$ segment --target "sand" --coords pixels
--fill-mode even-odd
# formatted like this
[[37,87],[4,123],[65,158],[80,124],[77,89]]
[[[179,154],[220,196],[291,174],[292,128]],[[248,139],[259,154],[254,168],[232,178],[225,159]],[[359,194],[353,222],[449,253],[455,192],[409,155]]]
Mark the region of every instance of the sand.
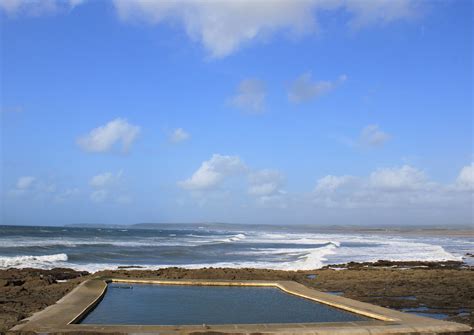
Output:
[[[82,281],[97,275],[120,277],[143,277],[169,279],[196,279],[293,280],[318,290],[343,292],[343,296],[395,309],[425,307],[428,313],[441,313],[449,315],[448,320],[464,323],[474,326],[474,268],[467,267],[458,262],[436,263],[404,262],[406,263],[380,262],[375,264],[363,264],[355,263],[340,265],[312,271],[280,271],[276,270],[209,268],[192,270],[177,268],[169,268],[153,271],[130,269],[126,270],[104,271],[93,274],[66,269],[41,270],[35,269],[12,269],[0,271],[0,332],[4,332],[12,327],[22,319],[54,303],[71,290]],[[335,270],[330,268],[347,268],[344,270]]]

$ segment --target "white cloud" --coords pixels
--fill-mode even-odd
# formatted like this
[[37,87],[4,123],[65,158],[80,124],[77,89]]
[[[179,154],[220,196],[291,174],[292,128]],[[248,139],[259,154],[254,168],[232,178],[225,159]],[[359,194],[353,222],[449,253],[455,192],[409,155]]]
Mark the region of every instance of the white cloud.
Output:
[[185,141],[189,139],[190,138],[190,134],[185,131],[185,130],[181,128],[177,128],[170,134],[169,139],[172,143],[177,143]]
[[262,112],[264,109],[266,93],[265,85],[262,80],[254,79],[246,79],[241,81],[239,85],[237,94],[230,101],[232,105],[245,111],[249,111],[255,113]]
[[[327,175],[318,180],[313,191],[308,193],[304,192],[288,193],[283,190],[284,178],[279,171],[270,169],[254,170],[244,164],[238,156],[213,155],[210,160],[204,161],[196,172],[188,179],[177,183],[182,188],[188,190],[195,201],[202,206],[237,206],[241,204],[242,208],[285,210],[298,213],[316,218],[321,214],[327,217],[346,215],[338,209],[350,210],[356,215],[358,220],[386,219],[385,215],[390,215],[391,222],[395,223],[396,218],[425,215],[430,212],[430,217],[438,213],[458,212],[461,219],[466,213],[466,208],[472,207],[472,193],[466,192],[472,185],[472,165],[462,169],[457,180],[447,184],[442,184],[431,181],[421,169],[407,165],[396,167],[379,168],[365,176],[339,175]],[[252,200],[252,207],[247,201]]]
[[374,147],[381,146],[390,139],[390,135],[381,130],[378,125],[367,125],[361,132],[359,140],[360,144],[364,146]]
[[119,17],[123,20],[142,21],[152,24],[158,24],[166,21],[177,22],[183,25],[186,32],[192,39],[200,42],[209,52],[211,56],[216,58],[226,56],[236,51],[242,45],[255,40],[261,39],[275,32],[284,30],[299,34],[311,32],[314,28],[314,17],[312,11],[313,1],[309,0],[292,1],[284,0],[262,1],[241,0],[237,1],[210,1],[188,0],[164,1],[120,0],[114,0],[115,6]]
[[120,142],[124,152],[128,151],[140,132],[140,127],[128,123],[126,119],[118,118],[107,123],[106,125],[98,127],[92,130],[86,135],[82,136],[77,140],[77,144],[84,150],[90,152],[106,152],[113,149],[114,145]]
[[54,182],[41,180],[35,177],[31,176],[23,176],[18,178],[16,183],[14,187],[8,191],[8,195],[15,197],[28,197],[31,199],[50,199],[51,196],[59,194],[61,192],[58,188]]
[[246,170],[246,166],[238,156],[229,156],[214,154],[211,159],[203,162],[197,171],[189,178],[183,181],[178,182],[179,186],[185,189],[198,191],[212,189],[218,186],[226,177],[240,173]]
[[265,169],[263,170],[257,171],[249,174],[249,183],[248,194],[259,197],[266,197],[282,193],[283,191],[281,190],[283,183],[284,179],[282,174],[278,171],[274,170]]
[[35,182],[36,178],[31,176],[23,176],[18,179],[16,186],[16,188],[20,190],[24,190],[30,188],[33,184]]
[[122,171],[120,171],[115,174],[114,174],[110,172],[106,172],[92,177],[89,183],[91,187],[100,188],[108,187],[118,182],[122,175]]
[[[191,39],[200,43],[207,49],[211,57],[218,58],[227,56],[237,51],[243,46],[256,41],[265,41],[275,34],[284,33],[296,36],[302,36],[316,32],[318,27],[317,14],[344,10],[347,15],[341,16],[352,30],[356,30],[373,25],[387,24],[399,20],[410,19],[420,14],[421,0],[379,0],[375,1],[353,0],[324,1],[318,0],[275,0],[269,1],[235,0],[208,1],[194,0],[157,1],[137,0],[112,0],[118,16],[121,21],[144,22],[150,25],[166,23],[181,26]],[[0,0],[0,9],[10,16],[28,15],[35,16],[62,13],[66,13],[86,1],[82,0]]]
[[[463,206],[473,200],[465,196],[464,188],[458,186],[462,184],[466,185],[462,176],[453,184],[439,184],[429,179],[424,172],[414,167],[406,165],[400,167],[384,168],[376,170],[365,177],[347,176],[335,176],[329,175],[318,180],[313,197],[315,205],[332,208],[409,208],[418,210],[423,209],[452,208]],[[462,169],[460,175],[466,170]]]
[[[186,180],[178,182],[178,186],[189,191],[191,195],[201,206],[218,201],[228,201],[234,195],[245,197],[243,186],[247,187],[247,193],[256,204],[261,207],[278,207],[282,208],[286,206],[286,192],[282,189],[284,182],[284,177],[279,171],[267,169],[257,170],[252,170],[247,166],[243,162],[238,156],[227,156],[214,154],[210,160],[204,161],[196,172]],[[246,177],[247,181],[247,185],[245,185],[245,179],[241,177]]]
[[343,176],[338,176],[328,175],[318,180],[316,186],[315,191],[318,192],[332,192],[350,183],[354,180],[354,177],[345,175]]
[[370,175],[370,184],[374,187],[389,190],[408,190],[419,189],[427,185],[427,178],[424,172],[410,166],[406,165],[400,167],[378,169]]
[[10,16],[26,15],[29,16],[37,16],[53,14],[64,11],[70,11],[83,2],[83,0],[0,0],[0,9]]
[[291,85],[288,92],[288,99],[295,103],[299,103],[304,102],[328,93],[347,80],[347,76],[341,75],[337,80],[331,81],[318,81],[316,82],[312,81],[312,76],[309,72],[302,75],[295,80]]
[[348,12],[352,14],[348,23],[351,28],[356,30],[373,25],[381,25],[390,23],[394,21],[405,19],[410,19],[416,17],[420,12],[420,7],[421,1],[407,0],[379,0],[375,1],[363,0],[345,0],[345,7]]
[[462,168],[456,180],[456,183],[458,187],[462,189],[474,191],[474,162],[469,165]]
[[216,58],[228,56],[243,46],[253,41],[263,41],[274,34],[284,32],[299,36],[312,33],[317,30],[317,16],[321,12],[345,10],[348,14],[348,25],[353,29],[358,29],[374,24],[387,23],[402,19],[413,17],[418,9],[414,4],[418,0],[385,0],[371,1],[349,0],[341,1],[299,0],[280,0],[264,1],[242,0],[210,1],[190,0],[162,1],[127,0],[114,0],[115,8],[120,19],[126,21],[140,21],[153,25],[169,22],[173,24],[177,23],[183,26],[185,31],[190,38],[201,43],[209,52],[212,57]]

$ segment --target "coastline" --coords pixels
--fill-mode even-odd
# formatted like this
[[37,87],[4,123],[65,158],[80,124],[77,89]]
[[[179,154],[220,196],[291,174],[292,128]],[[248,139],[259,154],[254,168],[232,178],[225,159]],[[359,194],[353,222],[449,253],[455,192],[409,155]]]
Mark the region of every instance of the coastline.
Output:
[[14,269],[0,270],[0,296],[5,297],[0,305],[0,333],[5,332],[26,317],[54,303],[84,280],[96,276],[113,276],[118,278],[137,277],[156,277],[162,279],[217,279],[240,280],[293,280],[307,286],[323,291],[333,292],[354,299],[394,309],[422,310],[426,314],[447,314],[447,320],[474,325],[474,269],[459,262],[394,262],[383,261],[375,263],[354,263],[329,266],[319,270],[291,271],[244,268],[206,268],[198,269],[166,268],[155,270],[126,269],[101,271],[93,274],[66,269],[41,270],[37,269]]

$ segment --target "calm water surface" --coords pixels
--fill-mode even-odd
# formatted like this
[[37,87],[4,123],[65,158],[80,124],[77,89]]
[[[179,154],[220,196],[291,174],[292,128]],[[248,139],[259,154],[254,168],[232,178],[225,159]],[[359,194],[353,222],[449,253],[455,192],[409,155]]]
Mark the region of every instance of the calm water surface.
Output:
[[196,286],[173,286],[138,284],[128,285],[111,283],[103,299],[99,304],[81,323],[86,324],[116,324],[171,325],[249,323],[338,322],[368,320],[366,318],[291,295],[287,294],[276,288],[238,287]]

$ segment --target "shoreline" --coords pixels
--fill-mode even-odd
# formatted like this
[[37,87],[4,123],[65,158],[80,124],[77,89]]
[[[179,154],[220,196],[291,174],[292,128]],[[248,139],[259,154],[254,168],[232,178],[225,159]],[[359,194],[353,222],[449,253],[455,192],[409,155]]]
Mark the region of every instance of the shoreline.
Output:
[[215,279],[238,280],[292,280],[318,290],[340,294],[353,299],[399,310],[419,310],[428,315],[445,314],[448,320],[468,324],[474,327],[474,267],[467,266],[461,262],[396,262],[380,261],[375,263],[355,263],[332,265],[321,269],[293,271],[244,268],[213,268],[187,269],[174,267],[155,270],[143,270],[134,268],[100,271],[93,274],[62,268],[49,270],[33,269],[14,269],[0,270],[0,296],[4,296],[0,304],[0,333],[5,332],[26,317],[56,302],[84,280],[97,276],[113,276],[119,278],[135,277],[139,278],[152,277],[163,279]]

